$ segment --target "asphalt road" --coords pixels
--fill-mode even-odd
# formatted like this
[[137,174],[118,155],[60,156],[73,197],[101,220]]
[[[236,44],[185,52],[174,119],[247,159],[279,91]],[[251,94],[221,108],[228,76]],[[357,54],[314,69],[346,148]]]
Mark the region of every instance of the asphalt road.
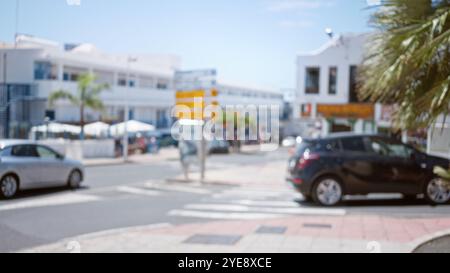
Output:
[[[270,189],[253,191],[235,186],[215,185],[197,185],[169,184],[164,180],[180,174],[179,163],[173,160],[154,163],[119,165],[87,168],[85,187],[76,191],[61,189],[44,190],[25,192],[13,200],[0,201],[0,252],[12,252],[80,235],[107,230],[120,228],[163,223],[178,224],[219,220],[258,219],[275,214],[297,215],[301,217],[302,213],[337,215],[352,213],[357,214],[376,214],[391,215],[395,217],[432,217],[450,214],[450,206],[431,207],[422,200],[407,201],[395,196],[372,196],[344,202],[341,206],[333,209],[323,210],[312,204],[303,202],[302,197],[287,187],[275,191]],[[275,160],[284,160],[287,156],[284,150],[269,154],[217,156],[210,159],[212,168],[228,168],[231,172],[234,166],[244,166],[248,164],[266,164]]]
[[449,253],[450,245],[450,236],[446,236],[444,237],[438,238],[422,245],[415,250],[414,253],[432,253],[443,254],[447,254]]

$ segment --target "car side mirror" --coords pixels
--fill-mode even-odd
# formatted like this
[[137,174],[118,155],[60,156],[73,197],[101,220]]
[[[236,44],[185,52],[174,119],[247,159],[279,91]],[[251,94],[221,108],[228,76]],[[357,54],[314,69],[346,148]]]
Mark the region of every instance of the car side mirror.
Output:
[[62,160],[66,159],[65,158],[65,156],[61,154],[57,154],[56,158],[57,156],[57,159]]

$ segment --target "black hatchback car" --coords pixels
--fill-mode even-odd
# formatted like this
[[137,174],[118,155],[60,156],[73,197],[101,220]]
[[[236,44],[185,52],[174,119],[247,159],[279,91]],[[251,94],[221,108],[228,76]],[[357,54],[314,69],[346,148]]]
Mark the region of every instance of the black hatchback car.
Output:
[[295,154],[289,159],[288,181],[308,199],[311,199],[322,206],[332,206],[337,205],[345,195],[366,195],[372,193],[400,193],[409,198],[414,198],[422,193],[429,202],[436,204],[444,204],[450,202],[450,191],[443,181],[437,178],[433,173],[434,166],[440,166],[446,168],[450,167],[449,160],[428,155],[389,137],[374,135],[336,134],[325,138],[305,140],[297,146]]

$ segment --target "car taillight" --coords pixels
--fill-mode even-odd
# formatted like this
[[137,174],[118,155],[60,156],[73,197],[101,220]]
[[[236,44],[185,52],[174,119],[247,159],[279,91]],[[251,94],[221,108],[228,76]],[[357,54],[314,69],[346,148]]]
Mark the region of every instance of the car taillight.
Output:
[[308,165],[312,163],[312,162],[320,159],[320,156],[317,154],[304,153],[302,157],[299,160],[297,166],[297,168],[301,170],[305,169]]

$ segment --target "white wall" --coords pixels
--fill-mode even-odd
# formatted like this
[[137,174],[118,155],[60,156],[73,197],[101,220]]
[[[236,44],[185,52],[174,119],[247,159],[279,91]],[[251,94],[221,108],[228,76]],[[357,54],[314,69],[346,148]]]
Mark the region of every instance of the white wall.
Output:
[[7,69],[7,82],[11,83],[32,84],[34,79],[34,59],[43,54],[42,50],[37,49],[35,50],[31,50],[19,49],[15,50],[9,49],[0,49],[0,82],[3,83],[4,81],[3,77],[4,73],[3,71],[4,69],[4,53],[8,54],[7,55],[6,67]]
[[115,145],[114,140],[86,140],[82,141],[58,140],[44,140],[38,142],[51,147],[68,158],[79,160],[85,159],[102,158],[115,158]]
[[[135,118],[141,120],[146,120],[150,117],[155,120],[156,116],[156,109],[165,109],[169,110],[175,103],[175,94],[173,90],[146,89],[136,88],[138,87],[130,88],[114,86],[109,90],[104,91],[101,95],[105,107],[114,107],[121,110],[125,104],[125,100],[127,100],[130,108],[135,108]],[[75,95],[77,91],[77,83],[73,82],[51,81],[37,81],[38,91],[39,98],[47,98],[54,90],[62,89],[70,91]],[[67,101],[60,101],[56,103],[56,117],[58,121],[71,122],[75,122],[79,121],[79,112],[78,108],[73,106]],[[95,117],[99,117],[100,113],[87,109],[86,114]]]
[[[350,65],[361,65],[364,55],[364,45],[367,39],[367,35],[345,35],[340,37],[337,37],[332,40],[321,49],[315,52],[304,54],[300,54],[297,58],[297,95],[299,104],[310,103],[333,104],[344,104],[349,102],[349,91],[350,69]],[[320,89],[319,94],[305,94],[306,67],[320,67]],[[338,67],[337,92],[336,96],[328,94],[329,72],[330,67]]]
[[444,124],[444,115],[438,119],[438,121],[434,127],[430,127],[428,134],[428,145],[427,152],[430,154],[443,157],[450,158],[450,116],[448,116]]

